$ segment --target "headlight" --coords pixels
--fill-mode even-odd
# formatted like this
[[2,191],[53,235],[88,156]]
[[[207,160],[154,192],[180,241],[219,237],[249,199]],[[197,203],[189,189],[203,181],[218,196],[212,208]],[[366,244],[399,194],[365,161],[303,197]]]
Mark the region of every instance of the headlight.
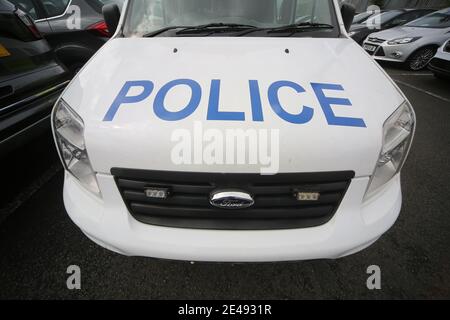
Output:
[[66,170],[72,174],[87,189],[97,195],[101,195],[97,182],[95,173],[92,168],[86,149],[84,138],[84,125],[82,119],[60,98],[53,112],[52,124],[56,142],[62,162]]
[[402,37],[404,38],[400,38],[389,41],[388,42],[389,46],[390,45],[407,44],[416,41],[422,37]]
[[400,171],[406,159],[412,140],[415,128],[415,115],[411,106],[406,101],[385,121],[383,128],[383,142],[381,152],[379,157],[373,174],[364,198],[369,198],[377,189],[386,183]]
[[349,33],[348,31],[348,36],[351,37],[357,33],[356,31],[350,31]]

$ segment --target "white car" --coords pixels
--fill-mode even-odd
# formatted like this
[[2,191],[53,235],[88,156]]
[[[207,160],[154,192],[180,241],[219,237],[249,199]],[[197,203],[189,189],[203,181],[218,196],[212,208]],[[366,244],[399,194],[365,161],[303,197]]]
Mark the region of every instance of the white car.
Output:
[[432,71],[436,77],[441,78],[450,79],[450,39],[442,45],[437,51],[436,55],[432,58],[428,65],[428,69]]
[[405,25],[371,34],[364,42],[363,46],[365,50],[377,60],[402,63],[409,69],[415,71],[424,69],[435,54],[437,50],[442,44],[448,40],[450,32],[450,7],[442,10],[431,13],[423,17],[413,21]]
[[[105,19],[114,35],[73,79],[55,106],[52,117],[54,137],[65,169],[64,203],[70,217],[90,239],[104,247],[121,254],[193,261],[221,261],[236,262],[279,261],[343,257],[368,247],[392,226],[398,217],[402,202],[400,172],[409,151],[415,128],[415,114],[408,100],[391,79],[347,34],[354,12],[348,4],[339,8],[337,0],[284,1],[276,0],[168,0],[154,1],[135,0],[125,2],[119,22],[118,8],[111,4],[104,9]],[[152,25],[147,18],[156,16],[155,3],[162,7],[158,25]],[[310,16],[309,22],[293,24],[297,17]]]

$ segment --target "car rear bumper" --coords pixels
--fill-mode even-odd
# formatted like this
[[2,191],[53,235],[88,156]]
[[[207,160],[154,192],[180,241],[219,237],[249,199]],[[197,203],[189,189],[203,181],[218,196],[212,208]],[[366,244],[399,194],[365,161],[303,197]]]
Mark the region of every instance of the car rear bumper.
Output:
[[330,221],[317,227],[281,230],[219,230],[176,228],[150,225],[139,222],[131,216],[121,196],[113,176],[102,174],[97,175],[98,182],[103,195],[101,199],[81,187],[77,180],[66,172],[64,187],[64,203],[70,217],[91,240],[108,249],[128,256],[144,256],[168,259],[195,261],[240,262],[289,261],[328,258],[333,259],[351,254],[363,249],[373,243],[394,224],[400,212],[401,200],[400,175],[395,177],[373,196],[363,203],[363,198],[370,178],[366,177],[352,179],[348,189],[336,213]]

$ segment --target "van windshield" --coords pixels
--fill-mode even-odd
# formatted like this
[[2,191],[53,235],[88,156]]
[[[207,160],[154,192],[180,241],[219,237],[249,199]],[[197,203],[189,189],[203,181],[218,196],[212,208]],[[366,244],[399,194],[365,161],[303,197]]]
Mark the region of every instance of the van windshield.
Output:
[[[335,36],[339,35],[337,21],[332,0],[130,0],[123,28],[123,34],[128,37],[153,36],[232,36],[236,35],[245,36],[270,36],[274,35],[293,36],[304,34],[311,36],[315,34],[330,34],[327,36]],[[209,26],[200,30],[198,26]],[[188,32],[184,32],[187,27],[191,27]]]

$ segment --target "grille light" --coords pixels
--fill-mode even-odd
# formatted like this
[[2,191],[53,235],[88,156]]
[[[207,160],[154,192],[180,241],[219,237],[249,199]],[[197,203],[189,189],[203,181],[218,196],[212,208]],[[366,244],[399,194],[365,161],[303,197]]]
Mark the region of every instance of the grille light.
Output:
[[152,188],[147,188],[143,191],[145,191],[145,194],[148,198],[165,199],[168,197],[169,193],[169,189],[167,188],[156,188],[150,187]]

